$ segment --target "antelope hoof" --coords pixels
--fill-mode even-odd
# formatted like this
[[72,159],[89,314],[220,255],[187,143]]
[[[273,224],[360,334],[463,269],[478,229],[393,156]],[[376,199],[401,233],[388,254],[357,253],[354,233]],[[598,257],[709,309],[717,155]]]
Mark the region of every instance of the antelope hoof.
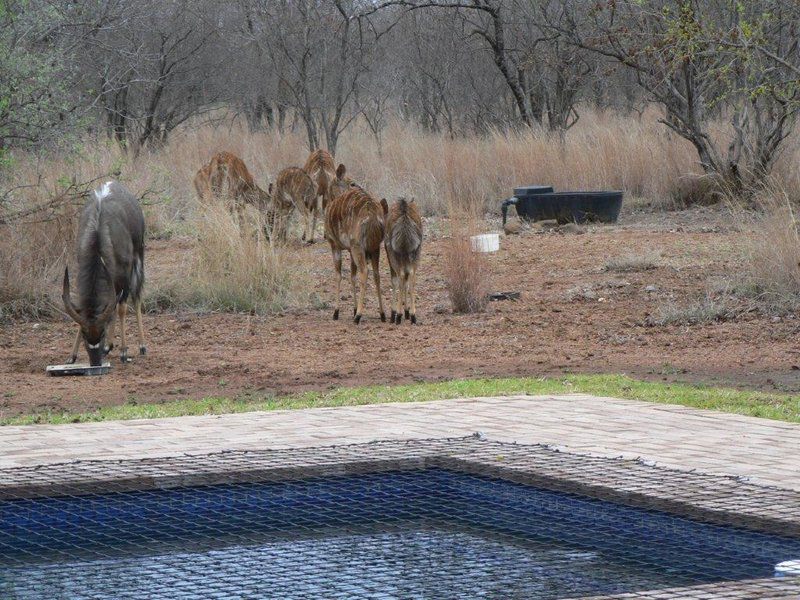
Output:
[[339,318],[339,310],[338,308],[334,310],[333,316],[333,320],[338,320]]
[[415,314],[411,314],[410,320],[412,325],[417,323],[416,315]]
[[131,362],[131,360],[128,356],[127,352],[127,348],[121,352],[120,357],[120,362],[124,364],[127,363]]
[[140,346],[139,349],[139,354],[143,356],[146,355],[147,351],[145,346]]
[[395,323],[396,313],[397,315],[396,311],[392,310],[390,316],[390,323],[394,324]]
[[380,317],[382,322],[386,322],[386,316],[385,312],[381,312],[380,315]]
[[112,344],[108,345],[104,347],[104,354],[107,355],[113,350],[114,346],[113,342]]
[[354,318],[354,322],[355,324],[359,324],[362,316],[360,314],[356,314]]
[[410,312],[407,308],[405,311],[405,319],[408,320],[410,319]]
[[395,323],[398,324],[398,325],[402,323],[402,314],[398,312],[396,315],[396,318]]
[[73,364],[75,363],[77,359],[77,355],[71,355],[67,360],[65,364]]
[[353,316],[356,316],[357,314],[357,309],[355,306],[353,309]]

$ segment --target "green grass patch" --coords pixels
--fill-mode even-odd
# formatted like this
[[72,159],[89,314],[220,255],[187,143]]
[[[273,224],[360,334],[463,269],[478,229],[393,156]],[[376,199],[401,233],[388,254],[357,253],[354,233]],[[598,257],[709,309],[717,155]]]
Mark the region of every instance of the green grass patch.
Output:
[[343,388],[322,392],[309,392],[287,396],[271,397],[246,395],[234,398],[213,397],[196,400],[188,399],[162,403],[142,404],[132,400],[123,405],[107,407],[85,413],[60,413],[48,412],[0,419],[0,425],[51,424],[250,412],[257,411],[362,405],[395,402],[416,402],[450,398],[532,394],[550,394],[581,393],[679,405],[800,423],[800,396],[775,394],[698,385],[641,381],[621,375],[570,375],[553,378],[522,378],[478,379],[391,386],[373,386],[354,388]]

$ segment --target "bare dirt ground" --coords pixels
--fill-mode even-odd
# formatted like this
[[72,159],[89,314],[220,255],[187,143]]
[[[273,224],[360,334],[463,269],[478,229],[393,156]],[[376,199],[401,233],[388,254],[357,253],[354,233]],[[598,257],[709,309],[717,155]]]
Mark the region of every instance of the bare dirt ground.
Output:
[[[502,238],[500,252],[487,257],[495,271],[494,290],[522,292],[519,302],[493,302],[483,315],[451,315],[440,267],[443,244],[434,221],[424,251],[418,287],[419,325],[380,323],[373,288],[369,289],[366,319],[358,327],[348,319],[333,322],[330,309],[311,309],[262,318],[231,314],[157,314],[145,316],[149,352],[146,357],[135,356],[132,364],[120,365],[112,352],[113,373],[102,378],[50,378],[44,373],[45,365],[63,362],[69,352],[75,326],[65,320],[0,327],[0,416],[51,410],[83,410],[128,402],[163,402],[188,397],[284,394],[303,390],[485,376],[535,376],[577,372],[624,373],[647,379],[695,381],[768,390],[795,391],[800,390],[800,349],[796,342],[800,320],[790,317],[777,320],[751,312],[730,321],[688,326],[650,326],[647,319],[666,303],[683,303],[703,295],[710,279],[732,273],[737,268],[736,249],[740,234],[733,218],[718,210],[626,214],[619,225],[590,227],[586,234],[530,233]],[[150,241],[147,260],[151,280],[179,268],[193,250],[190,240]],[[335,283],[327,245],[297,248],[313,266],[319,294],[330,302]],[[638,272],[607,272],[603,266],[614,257],[656,253],[661,255],[656,268]],[[382,256],[384,298],[389,298],[388,266]]]

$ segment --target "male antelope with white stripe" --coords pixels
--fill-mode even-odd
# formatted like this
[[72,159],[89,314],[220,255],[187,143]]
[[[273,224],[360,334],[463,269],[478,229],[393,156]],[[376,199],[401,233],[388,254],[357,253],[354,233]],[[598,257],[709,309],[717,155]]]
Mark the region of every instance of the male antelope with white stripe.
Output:
[[76,304],[72,302],[68,268],[65,268],[62,297],[66,312],[80,326],[69,361],[74,364],[82,339],[92,366],[100,366],[103,358],[113,347],[114,313],[116,309],[120,325],[121,341],[120,358],[123,363],[129,361],[125,325],[128,303],[133,303],[136,311],[141,356],[146,353],[141,311],[142,290],[144,281],[144,239],[145,225],[143,213],[138,201],[127,189],[118,182],[108,181],[95,191],[83,210],[79,223],[77,247],[78,270],[77,283],[78,299]]

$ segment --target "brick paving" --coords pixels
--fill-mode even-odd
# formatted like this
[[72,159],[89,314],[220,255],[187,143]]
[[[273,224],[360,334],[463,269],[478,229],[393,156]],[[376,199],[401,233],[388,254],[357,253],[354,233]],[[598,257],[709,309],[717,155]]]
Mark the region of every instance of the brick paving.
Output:
[[800,490],[800,425],[676,406],[575,394],[559,396],[526,396],[445,400],[441,401],[330,408],[65,425],[37,425],[0,428],[0,468],[31,466],[76,460],[138,458],[200,454],[228,449],[260,449],[320,446],[380,440],[464,436],[479,431],[491,439],[509,442],[550,444],[569,451],[600,456],[636,457],[672,468],[746,477],[754,482]]

